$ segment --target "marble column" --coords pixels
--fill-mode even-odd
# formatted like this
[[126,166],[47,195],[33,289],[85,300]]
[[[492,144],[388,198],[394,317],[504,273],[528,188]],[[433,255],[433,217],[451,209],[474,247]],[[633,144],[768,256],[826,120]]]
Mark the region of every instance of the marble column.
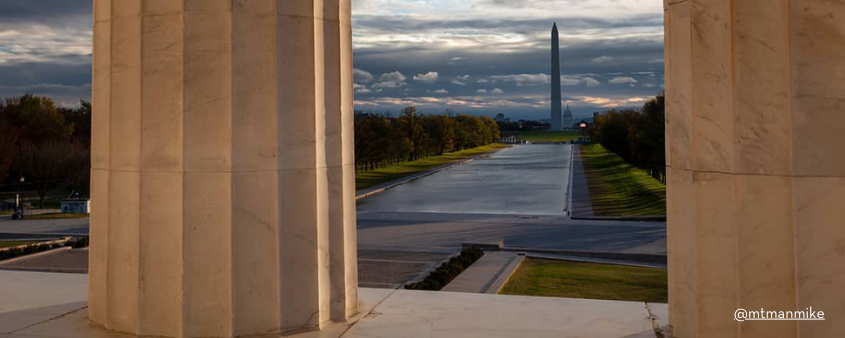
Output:
[[[669,291],[670,320],[676,337],[833,337],[845,335],[845,307],[845,189],[845,28],[845,3],[838,1],[800,0],[665,0],[667,127]],[[736,309],[782,311],[803,310],[810,307],[826,314],[827,321],[734,321]]]
[[357,312],[357,272],[354,193],[351,28],[349,0],[94,0],[92,199],[89,298],[89,320],[107,329],[145,336],[186,337],[230,337],[317,329],[330,321],[344,321]]

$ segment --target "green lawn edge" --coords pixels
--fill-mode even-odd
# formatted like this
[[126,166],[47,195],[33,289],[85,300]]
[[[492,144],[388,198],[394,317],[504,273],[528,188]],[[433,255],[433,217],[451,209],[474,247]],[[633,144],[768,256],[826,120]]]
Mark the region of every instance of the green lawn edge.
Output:
[[25,215],[24,220],[38,220],[59,219],[73,219],[86,218],[90,215],[86,213],[44,213],[46,214],[32,215]]
[[519,132],[517,136],[525,140],[537,143],[538,142],[569,142],[578,139],[579,135],[579,131],[532,131],[528,132]]
[[600,144],[580,145],[580,151],[584,166],[594,215],[599,216],[661,216],[666,215],[666,186],[643,171],[627,163],[620,156],[605,150]]
[[502,289],[499,294],[512,295],[574,298],[665,303],[668,299],[668,283],[667,270],[663,269],[562,261],[529,258],[523,261]]
[[356,173],[356,190],[366,189],[380,184],[418,173],[444,165],[470,158],[509,147],[509,145],[495,143],[488,145],[445,154],[440,156],[434,156],[414,161],[402,163],[369,171],[360,171]]

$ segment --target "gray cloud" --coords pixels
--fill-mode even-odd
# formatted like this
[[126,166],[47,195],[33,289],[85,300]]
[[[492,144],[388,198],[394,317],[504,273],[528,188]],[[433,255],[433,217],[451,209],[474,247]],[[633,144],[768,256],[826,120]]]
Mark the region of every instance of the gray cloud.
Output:
[[93,0],[0,0],[0,28],[4,27],[31,24],[54,26],[77,26],[81,24],[91,25],[92,19],[92,6]]
[[[549,32],[553,21],[557,22],[561,35],[561,61],[564,99],[570,101],[577,117],[613,105],[640,106],[638,99],[659,93],[663,84],[662,12],[634,8],[645,0],[487,0],[462,1],[462,12],[444,16],[443,0],[410,2],[395,0],[353,0],[354,73],[356,109],[383,112],[387,110],[398,111],[405,104],[416,104],[430,113],[450,108],[460,113],[494,114],[500,112],[516,118],[544,118],[548,112],[549,86],[547,81],[516,80],[515,75],[544,75],[550,79]],[[0,97],[32,92],[55,96],[59,102],[72,104],[80,98],[90,97],[91,0],[0,0]],[[608,85],[615,78],[632,78],[623,85]],[[429,12],[421,12],[415,6],[430,6]],[[551,17],[549,13],[566,13],[570,16]],[[478,95],[478,89],[485,89],[488,95]],[[592,62],[609,59],[613,62]],[[418,81],[409,81],[406,75]]]

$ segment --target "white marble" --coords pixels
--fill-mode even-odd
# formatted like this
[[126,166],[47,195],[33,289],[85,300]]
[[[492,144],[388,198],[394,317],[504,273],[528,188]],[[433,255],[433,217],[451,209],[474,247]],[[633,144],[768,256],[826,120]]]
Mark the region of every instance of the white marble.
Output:
[[740,308],[792,311],[812,306],[832,318],[845,316],[843,293],[845,258],[842,203],[845,174],[842,136],[845,132],[845,43],[845,4],[840,1],[790,0],[665,0],[667,111],[668,220],[669,298],[674,333],[679,337],[829,337],[845,335],[845,322],[836,320],[812,322],[735,322],[728,313]]
[[95,0],[92,189],[89,319],[109,329],[141,335],[173,337],[229,337],[319,328],[333,320],[343,321],[357,314],[357,273],[354,189],[350,0],[296,1],[262,0]]
[[[510,337],[516,338],[535,337],[655,338],[655,326],[659,329],[665,324],[668,311],[666,304],[575,299],[493,295],[487,294],[455,293],[361,288],[358,306],[362,311],[347,322],[326,324],[321,331],[310,331],[286,336],[295,338],[412,337]],[[77,296],[74,298],[62,298],[48,292],[43,293],[51,304],[57,306],[46,311],[26,313],[26,317],[21,317],[19,312],[0,312],[0,337],[19,338],[35,337],[78,338],[84,337],[121,338],[130,336],[100,329],[88,324],[86,303],[76,301],[85,297],[85,282],[69,282],[60,290]],[[84,279],[85,275],[0,272],[0,281],[9,281],[13,275],[25,282],[9,284],[9,288],[0,289],[0,297],[9,297],[16,293],[37,293],[49,286],[75,279]],[[46,305],[38,299],[20,299],[15,302],[17,310]],[[28,319],[26,323],[7,330],[1,324],[22,318]],[[279,337],[272,334],[261,337]]]

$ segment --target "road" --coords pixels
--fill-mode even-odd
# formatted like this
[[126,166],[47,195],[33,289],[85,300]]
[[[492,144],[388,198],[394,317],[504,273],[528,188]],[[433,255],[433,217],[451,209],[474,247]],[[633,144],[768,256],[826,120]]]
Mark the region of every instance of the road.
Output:
[[589,251],[627,253],[666,254],[666,231],[665,222],[637,222],[613,221],[571,220],[565,217],[545,216],[530,216],[483,214],[448,214],[375,212],[358,214],[358,239],[360,248],[374,249],[378,248],[423,251],[433,248],[455,248],[466,242],[484,242],[504,239],[506,246],[542,249]]

